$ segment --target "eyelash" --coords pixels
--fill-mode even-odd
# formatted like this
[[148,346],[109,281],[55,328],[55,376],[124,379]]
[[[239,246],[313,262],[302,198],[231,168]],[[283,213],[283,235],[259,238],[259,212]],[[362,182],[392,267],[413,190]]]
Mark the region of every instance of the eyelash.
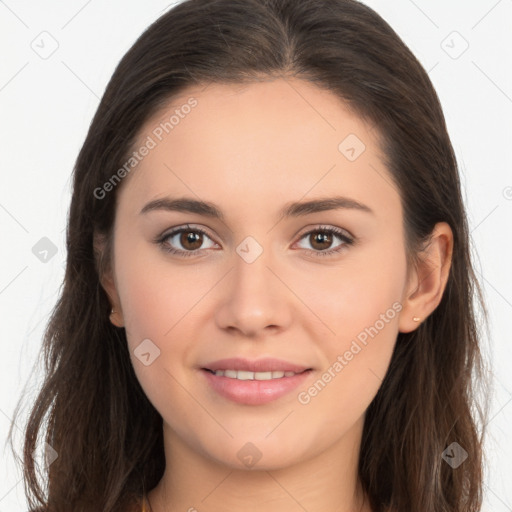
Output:
[[[346,246],[354,245],[354,239],[348,236],[345,232],[338,228],[323,226],[319,226],[301,235],[300,240],[314,233],[326,233],[338,236],[343,242],[337,248],[328,250],[321,251],[308,249],[303,249],[309,253],[312,253],[316,256],[330,256],[340,252],[346,248]],[[184,251],[170,247],[166,240],[180,233],[190,231],[188,232],[199,233],[206,236],[211,239],[208,233],[204,230],[200,228],[187,225],[173,230],[158,237],[154,242],[160,245],[162,249],[168,253],[185,257],[195,256],[202,249],[197,249],[193,251]]]

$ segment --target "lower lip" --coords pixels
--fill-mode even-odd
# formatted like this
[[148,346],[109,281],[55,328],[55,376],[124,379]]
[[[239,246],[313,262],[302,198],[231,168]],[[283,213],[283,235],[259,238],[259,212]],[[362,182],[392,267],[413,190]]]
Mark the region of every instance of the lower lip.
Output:
[[308,370],[294,376],[268,380],[241,380],[222,376],[218,376],[206,370],[201,370],[211,387],[222,396],[237,403],[251,405],[259,405],[268,403],[277,399],[289,393],[295,389],[307,379],[313,370]]

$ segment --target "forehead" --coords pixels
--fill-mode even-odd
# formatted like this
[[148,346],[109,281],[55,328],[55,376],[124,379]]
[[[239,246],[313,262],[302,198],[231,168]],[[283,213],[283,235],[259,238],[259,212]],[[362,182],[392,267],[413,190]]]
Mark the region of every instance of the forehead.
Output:
[[[141,129],[139,139],[150,133],[159,143],[171,135],[177,145],[180,135],[188,137],[191,131],[206,142],[224,143],[221,149],[228,149],[252,140],[254,150],[270,149],[287,142],[297,155],[300,151],[299,142],[312,142],[308,147],[318,147],[319,138],[324,139],[323,149],[330,147],[338,151],[338,144],[349,129],[355,131],[365,143],[378,145],[376,129],[363,121],[346,102],[331,92],[306,81],[292,78],[260,81],[246,84],[231,84],[211,83],[206,85],[190,87],[173,98],[150,119]],[[232,151],[222,152],[228,156]],[[294,141],[293,136],[300,137]]]
[[215,194],[242,203],[284,199],[297,199],[309,193],[324,195],[333,190],[363,195],[373,188],[377,192],[396,194],[382,162],[377,130],[363,121],[338,97],[331,92],[304,81],[295,79],[278,79],[244,84],[213,84],[191,87],[183,91],[143,125],[133,150],[150,146],[126,180],[138,183],[127,191],[132,200],[151,199],[174,191],[205,197]]

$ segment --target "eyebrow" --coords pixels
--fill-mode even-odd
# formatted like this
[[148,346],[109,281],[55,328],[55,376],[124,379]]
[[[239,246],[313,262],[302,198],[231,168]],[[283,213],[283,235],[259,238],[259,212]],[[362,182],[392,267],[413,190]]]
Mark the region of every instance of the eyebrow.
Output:
[[[280,211],[280,217],[299,217],[324,211],[342,209],[352,209],[374,214],[373,210],[368,206],[357,201],[343,196],[335,196],[300,202],[288,202]],[[195,199],[189,197],[173,198],[167,197],[151,201],[142,208],[140,214],[144,214],[148,212],[157,210],[187,212],[193,213],[212,218],[216,218],[224,221],[225,217],[220,208],[213,203]]]

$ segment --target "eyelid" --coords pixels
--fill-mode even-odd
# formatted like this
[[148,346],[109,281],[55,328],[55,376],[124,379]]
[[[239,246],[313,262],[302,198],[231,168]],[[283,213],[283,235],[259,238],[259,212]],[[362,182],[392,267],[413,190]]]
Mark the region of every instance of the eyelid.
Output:
[[190,230],[191,231],[196,231],[206,235],[213,241],[215,237],[212,236],[206,228],[188,223],[182,225],[176,226],[172,228],[167,229],[161,234],[157,236],[157,239],[165,239],[182,231]]
[[318,231],[331,231],[341,236],[341,235],[355,242],[355,236],[347,230],[343,228],[332,225],[322,224],[315,224],[304,228],[298,232],[295,236],[299,238],[303,238],[307,234]]

